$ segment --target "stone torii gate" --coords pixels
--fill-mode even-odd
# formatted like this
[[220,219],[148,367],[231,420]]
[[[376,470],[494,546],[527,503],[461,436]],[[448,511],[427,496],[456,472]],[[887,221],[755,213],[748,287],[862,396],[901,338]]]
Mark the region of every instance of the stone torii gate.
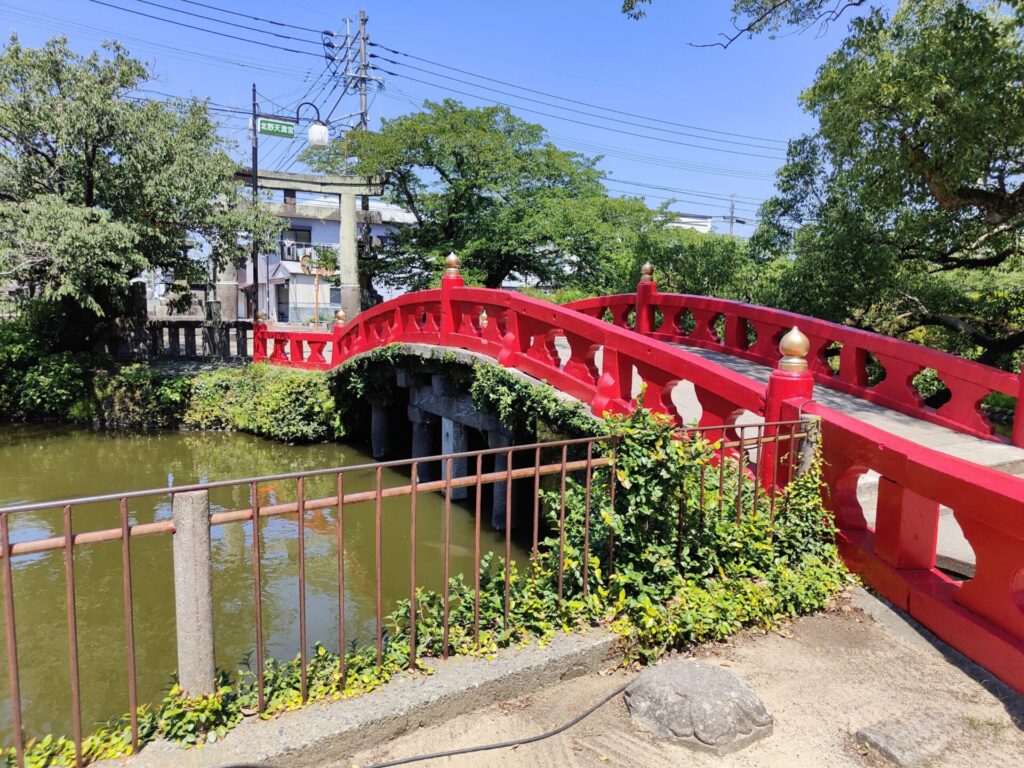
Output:
[[[354,318],[360,311],[360,287],[358,271],[357,224],[356,197],[362,195],[379,196],[383,191],[384,181],[382,177],[307,174],[260,170],[258,176],[259,189],[280,189],[285,191],[285,204],[269,204],[268,209],[276,215],[283,217],[314,218],[339,221],[339,240],[338,265],[341,305],[348,318]],[[304,211],[300,212],[295,197],[295,191],[309,192],[328,196],[337,195],[339,202],[338,210],[327,213]],[[251,186],[252,180],[251,168],[240,168],[236,173],[236,178]]]

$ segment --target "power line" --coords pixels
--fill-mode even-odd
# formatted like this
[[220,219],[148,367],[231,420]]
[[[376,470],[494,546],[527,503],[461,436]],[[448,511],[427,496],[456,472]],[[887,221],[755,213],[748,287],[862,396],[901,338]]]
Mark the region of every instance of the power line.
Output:
[[[206,20],[240,29],[253,31],[281,39],[290,40],[306,43],[319,44],[319,41],[311,41],[307,39],[276,32],[220,19],[214,17],[177,8],[150,0],[134,0],[137,2],[195,18]],[[323,32],[327,36],[334,36],[333,32]]]
[[273,20],[234,11],[194,0],[180,0],[178,1],[202,7],[222,13],[265,23],[287,28],[310,32],[317,34],[335,34],[325,30],[317,30],[312,28],[299,26],[285,22]]
[[[672,202],[680,202],[698,206],[717,208],[721,207],[727,210],[729,206],[720,206],[710,205],[705,202],[687,199],[674,196],[670,197],[666,196],[652,195],[639,195],[633,191],[619,189],[612,187],[605,187],[608,191],[631,197],[641,197],[650,198]],[[719,215],[710,217],[721,220],[728,220],[729,216]],[[756,219],[756,215],[749,218]]]
[[711,151],[781,161],[782,157],[729,149],[713,147],[661,137],[638,133],[608,126],[604,126],[531,108],[500,101],[489,97],[471,93],[428,81],[422,80],[403,73],[397,73],[377,67],[373,68],[388,75],[438,88],[448,92],[454,93],[489,102],[496,105],[528,112],[551,118],[619,134],[666,143]]
[[406,57],[481,79],[533,93],[621,115],[710,133],[782,144],[787,145],[789,141],[738,133],[729,132],[676,122],[616,109],[579,100],[519,85],[506,81],[485,76],[391,48],[371,41],[369,45]]
[[634,152],[623,148],[590,142],[557,134],[549,134],[550,137],[564,146],[573,148],[607,157],[613,157],[659,167],[711,175],[749,180],[771,181],[774,177],[772,174],[751,172],[743,169],[720,166],[696,164],[652,154]]
[[218,62],[235,66],[243,69],[263,72],[289,78],[308,79],[309,75],[308,71],[268,65],[264,62],[247,61],[240,57],[232,59],[204,50],[181,48],[141,37],[126,34],[104,27],[92,25],[65,17],[48,14],[44,17],[21,8],[0,2],[0,7],[9,11],[13,17],[19,17],[24,24],[51,31],[56,23],[81,31],[94,33],[100,40],[112,37],[120,40],[135,43],[139,49],[160,52],[167,56],[187,61]]
[[[558,142],[560,146],[578,149],[590,153],[596,153],[603,156],[614,157],[653,166],[728,178],[735,178],[770,181],[774,178],[772,174],[759,174],[736,168],[689,163],[659,155],[653,155],[631,151],[624,148],[589,142],[573,137],[556,134],[548,134],[550,138]],[[397,86],[393,86],[383,93],[384,97],[397,101],[401,101],[417,109],[422,109],[423,97],[408,92]]]
[[565,106],[498,89],[400,62],[392,59],[371,53],[371,57],[410,69],[456,82],[507,96],[598,119],[641,128],[710,141],[771,151],[777,148],[729,139],[717,138],[669,128],[663,128],[614,117],[607,116],[597,113]]
[[[695,190],[656,185],[648,183],[626,180],[614,176],[611,180],[618,184],[623,184],[662,191],[676,192],[721,200],[728,202],[734,199],[739,199],[734,195],[728,196],[716,195]],[[757,204],[764,202],[763,199],[746,198],[752,203]]]
[[254,44],[265,47],[318,58],[322,58],[322,54],[296,49],[221,32],[203,27],[173,20],[112,4],[103,0],[90,0],[90,2],[125,12],[175,25],[180,27],[187,28],[226,38]]

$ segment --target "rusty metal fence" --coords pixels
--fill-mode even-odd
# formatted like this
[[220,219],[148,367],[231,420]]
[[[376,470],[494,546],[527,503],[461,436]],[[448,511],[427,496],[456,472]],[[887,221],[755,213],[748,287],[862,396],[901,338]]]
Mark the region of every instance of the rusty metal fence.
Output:
[[[119,542],[121,571],[119,607],[124,619],[123,662],[127,675],[126,700],[133,747],[138,748],[140,696],[137,681],[137,653],[132,575],[132,542],[140,537],[176,534],[174,519],[143,523],[133,521],[132,506],[144,499],[174,500],[182,495],[228,488],[248,488],[249,506],[205,514],[210,528],[231,523],[251,524],[254,667],[259,710],[265,710],[264,677],[265,656],[260,535],[256,521],[275,516],[296,515],[298,632],[302,699],[307,695],[308,650],[306,600],[306,528],[310,511],[336,509],[338,623],[336,629],[341,666],[345,664],[346,628],[345,508],[358,504],[374,505],[374,579],[376,659],[381,664],[384,646],[382,535],[383,500],[406,496],[409,544],[410,657],[417,658],[416,592],[421,583],[416,570],[417,504],[421,494],[440,493],[444,495],[442,584],[449,585],[450,541],[453,489],[471,489],[474,520],[474,563],[481,563],[481,490],[489,485],[506,497],[503,558],[504,622],[508,622],[514,537],[536,560],[544,544],[543,534],[557,537],[558,597],[561,601],[563,589],[567,481],[571,478],[585,490],[582,588],[586,593],[590,558],[591,494],[596,476],[608,486],[600,490],[613,507],[618,490],[615,471],[596,472],[614,465],[618,440],[607,436],[555,441],[406,460],[377,463],[0,507],[0,563],[11,724],[18,765],[23,763],[26,742],[22,720],[21,668],[15,607],[16,577],[14,559],[45,552],[62,552],[72,731],[79,765],[83,738],[79,658],[79,625],[76,610],[75,550],[104,542]],[[700,502],[703,509],[706,473],[715,473],[713,485],[725,489],[727,473],[733,473],[737,496],[733,501],[719,491],[717,501],[720,511],[734,503],[737,517],[742,513],[744,492],[769,500],[770,515],[775,511],[775,490],[798,470],[800,447],[809,430],[807,421],[731,425],[724,434],[721,426],[688,429],[685,435],[712,440],[717,460],[700,470]],[[11,541],[11,520],[27,512],[58,515],[60,535]],[[75,532],[75,509],[101,502],[118,506],[116,524],[94,530]],[[294,482],[294,502],[262,504],[258,484]],[[371,490],[346,490],[346,478],[360,472],[372,472],[376,480]],[[480,568],[476,567],[473,588],[473,633],[480,638]],[[549,476],[556,508],[545,511],[554,524],[547,526],[542,515],[542,479]],[[331,478],[333,494],[307,498],[307,483],[313,478]],[[446,587],[443,599],[443,656],[447,656],[450,596]],[[408,482],[390,487],[382,483],[385,468],[408,474]],[[614,568],[614,538],[609,537],[606,552],[597,553]],[[513,486],[530,486],[529,493],[513,493]]]

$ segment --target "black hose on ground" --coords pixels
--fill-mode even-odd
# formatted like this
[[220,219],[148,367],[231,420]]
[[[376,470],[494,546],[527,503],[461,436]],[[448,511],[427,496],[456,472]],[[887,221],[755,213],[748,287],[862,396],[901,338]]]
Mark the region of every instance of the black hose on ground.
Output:
[[[533,736],[471,747],[467,747],[396,759],[364,766],[360,768],[390,768],[411,763],[500,749],[512,748],[542,741],[557,735],[573,727],[625,691],[630,683],[625,683],[608,694],[589,708],[571,720],[549,731]],[[273,766],[241,763],[221,766],[220,768],[271,768]]]

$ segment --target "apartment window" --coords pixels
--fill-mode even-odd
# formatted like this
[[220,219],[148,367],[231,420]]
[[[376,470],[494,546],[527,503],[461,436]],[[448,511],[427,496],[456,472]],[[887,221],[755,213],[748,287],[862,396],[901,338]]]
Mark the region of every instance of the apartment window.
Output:
[[311,243],[311,229],[302,229],[292,228],[285,231],[284,235],[284,239],[291,242],[307,244]]
[[341,301],[341,291],[340,287],[335,286],[331,286],[329,293],[329,300],[332,305],[340,305]]

